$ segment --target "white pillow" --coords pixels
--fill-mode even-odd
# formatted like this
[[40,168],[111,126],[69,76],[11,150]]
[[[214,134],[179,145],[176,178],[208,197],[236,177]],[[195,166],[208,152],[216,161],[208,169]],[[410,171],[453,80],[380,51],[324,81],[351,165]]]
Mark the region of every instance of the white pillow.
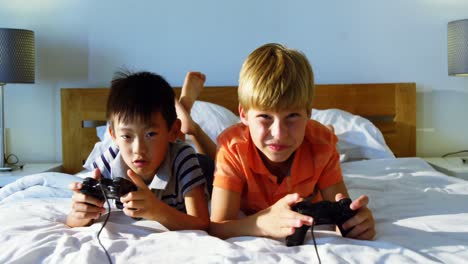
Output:
[[112,150],[116,148],[113,143],[112,139],[109,132],[108,131],[107,126],[100,126],[96,128],[97,137],[101,140],[96,143],[91,152],[87,158],[83,167],[88,170],[92,170],[94,169],[93,162],[94,162],[102,157],[100,156],[107,150],[112,147]]
[[311,118],[325,125],[332,125],[339,140],[337,146],[341,161],[345,161],[365,159],[396,158],[385,142],[384,138],[380,130],[371,122],[369,120],[342,110],[336,109],[321,110],[313,109]]
[[[240,118],[231,111],[223,106],[212,103],[201,101],[196,101],[193,106],[191,112],[191,116],[194,121],[199,124],[203,131],[210,137],[213,142],[217,143],[217,138],[219,134],[227,128],[239,122],[240,122]],[[194,143],[188,138],[185,140],[194,147]]]
[[[232,125],[240,122],[240,118],[231,111],[223,106],[212,103],[201,101],[196,101],[193,106],[191,112],[191,117],[216,144],[217,142],[217,137],[223,130]],[[100,126],[96,128],[97,136],[101,141],[97,142],[87,159],[83,167],[90,170],[93,170],[93,162],[97,159],[99,159],[102,153],[110,148],[113,144],[111,137],[106,126]],[[188,137],[186,142],[196,149],[195,145]]]
[[[382,134],[378,128],[368,120],[362,117],[342,110],[336,109],[318,110],[313,108],[311,118],[325,125],[333,125],[335,133],[339,140],[337,146],[341,162],[345,161],[367,159],[394,158],[394,155],[386,144]],[[191,115],[193,120],[198,123],[211,139],[216,143],[216,138],[223,130],[232,125],[240,122],[239,117],[225,107],[212,103],[201,101],[197,101],[193,104]],[[96,143],[92,151],[88,157],[83,167],[92,171],[94,160],[101,158],[102,153],[112,147],[113,143],[106,126],[96,127],[97,135],[102,141]],[[186,142],[195,148],[194,143],[188,138]]]
[[104,126],[100,126],[96,127],[96,131],[97,135],[101,142],[107,139],[111,139],[110,135],[107,130],[108,130],[107,125],[102,125]]

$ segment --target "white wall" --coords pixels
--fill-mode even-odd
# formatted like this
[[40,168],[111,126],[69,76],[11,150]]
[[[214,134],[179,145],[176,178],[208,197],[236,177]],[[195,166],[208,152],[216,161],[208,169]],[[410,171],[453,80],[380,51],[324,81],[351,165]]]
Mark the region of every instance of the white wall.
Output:
[[243,0],[229,1],[207,0],[192,1],[188,0],[158,1],[150,0],[128,1],[102,0],[43,0],[39,1],[17,0],[0,0],[0,27],[23,28],[34,30],[36,35],[36,84],[8,84],[5,93],[5,120],[8,136],[8,151],[17,155],[24,161],[61,161],[60,87],[80,87],[107,86],[115,70],[123,66],[135,70],[148,70],[160,73],[174,86],[180,86],[187,70],[200,70],[208,75],[207,85],[237,85],[238,74],[242,61],[256,47],[267,42],[280,42],[303,51],[312,63],[318,83],[411,82],[416,82],[418,90],[418,132],[417,151],[420,156],[436,155],[468,148],[468,117],[468,78],[447,77],[446,33],[447,23],[452,20],[468,18],[468,0],[396,0],[392,1],[374,0],[329,0],[325,1]]

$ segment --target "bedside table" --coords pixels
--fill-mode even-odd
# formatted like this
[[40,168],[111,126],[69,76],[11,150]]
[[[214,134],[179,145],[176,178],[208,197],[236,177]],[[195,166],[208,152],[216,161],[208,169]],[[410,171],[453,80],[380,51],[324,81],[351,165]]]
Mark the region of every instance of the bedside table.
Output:
[[62,172],[62,163],[25,163],[22,169],[17,169],[12,171],[0,172],[0,188],[4,186],[9,183],[28,175],[40,173],[45,172]]
[[446,158],[438,157],[431,157],[429,158],[422,158],[427,162],[435,169],[448,175],[463,179],[468,181],[468,157],[444,157]]

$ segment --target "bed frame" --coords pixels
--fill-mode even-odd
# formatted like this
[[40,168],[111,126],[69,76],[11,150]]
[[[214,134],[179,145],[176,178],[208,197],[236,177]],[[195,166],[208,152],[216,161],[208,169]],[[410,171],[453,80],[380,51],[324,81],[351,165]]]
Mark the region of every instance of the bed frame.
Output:
[[[367,118],[371,121],[381,130],[388,145],[397,157],[411,157],[416,155],[416,83],[379,83],[377,84],[336,84],[316,85],[315,91],[314,108],[319,109],[338,108]],[[82,170],[82,166],[97,140],[95,127],[105,123],[107,97],[109,92],[109,88],[63,88],[61,93],[62,135],[63,167],[65,173],[75,173]],[[238,113],[237,86],[224,86],[222,87],[205,87],[199,99],[224,106],[234,112]],[[176,93],[180,94],[180,88],[175,88]]]

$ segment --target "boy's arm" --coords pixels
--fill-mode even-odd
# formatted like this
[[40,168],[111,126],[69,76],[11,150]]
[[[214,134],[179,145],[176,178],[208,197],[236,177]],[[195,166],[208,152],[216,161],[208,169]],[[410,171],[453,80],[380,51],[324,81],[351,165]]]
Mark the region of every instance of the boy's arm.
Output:
[[255,235],[260,236],[259,230],[255,228],[255,222],[253,217],[248,217],[238,220],[237,221],[240,209],[240,194],[235,192],[225,190],[218,187],[214,187],[213,190],[211,204],[211,221],[209,229],[210,234],[224,239],[237,236],[250,235]]
[[239,193],[223,189],[218,187],[214,187],[212,196],[211,209],[211,222],[209,232],[213,235],[224,239],[237,236],[259,236],[279,238],[283,238],[294,233],[295,228],[304,224],[311,225],[312,218],[298,213],[291,210],[290,206],[301,200],[298,194],[290,194],[281,199],[272,206],[252,215],[239,219],[240,205],[241,197]]
[[191,190],[187,193],[184,199],[187,213],[186,215],[190,216],[196,219],[188,219],[191,224],[195,225],[195,228],[189,228],[192,229],[198,229],[207,230],[209,226],[210,219],[209,218],[208,203],[206,199],[206,195],[204,185],[199,185]]
[[348,191],[346,186],[344,182],[342,181],[339,182],[326,188],[322,190],[321,189],[322,198],[325,200],[331,201],[335,201],[335,198],[336,194],[340,193],[344,195],[345,197],[349,197]]
[[[347,237],[352,238],[364,240],[369,240],[373,239],[376,233],[375,230],[375,224],[373,216],[371,211],[367,206],[369,200],[367,196],[362,195],[351,202],[350,208],[353,210],[357,210],[357,214],[343,224],[343,229],[352,229],[347,235]],[[345,183],[342,181],[320,191],[324,200],[334,201],[338,201],[344,198],[349,196]]]
[[180,211],[168,205],[157,198],[139,176],[132,171],[128,169],[128,175],[131,179],[138,187],[138,191],[131,192],[121,198],[124,208],[123,210],[126,215],[133,217],[140,217],[151,220],[157,221],[170,230],[198,229],[203,230],[207,230],[209,223],[209,215],[207,206],[207,202],[205,197],[204,186],[200,185],[194,188],[186,194],[185,201],[186,202],[187,214]]

